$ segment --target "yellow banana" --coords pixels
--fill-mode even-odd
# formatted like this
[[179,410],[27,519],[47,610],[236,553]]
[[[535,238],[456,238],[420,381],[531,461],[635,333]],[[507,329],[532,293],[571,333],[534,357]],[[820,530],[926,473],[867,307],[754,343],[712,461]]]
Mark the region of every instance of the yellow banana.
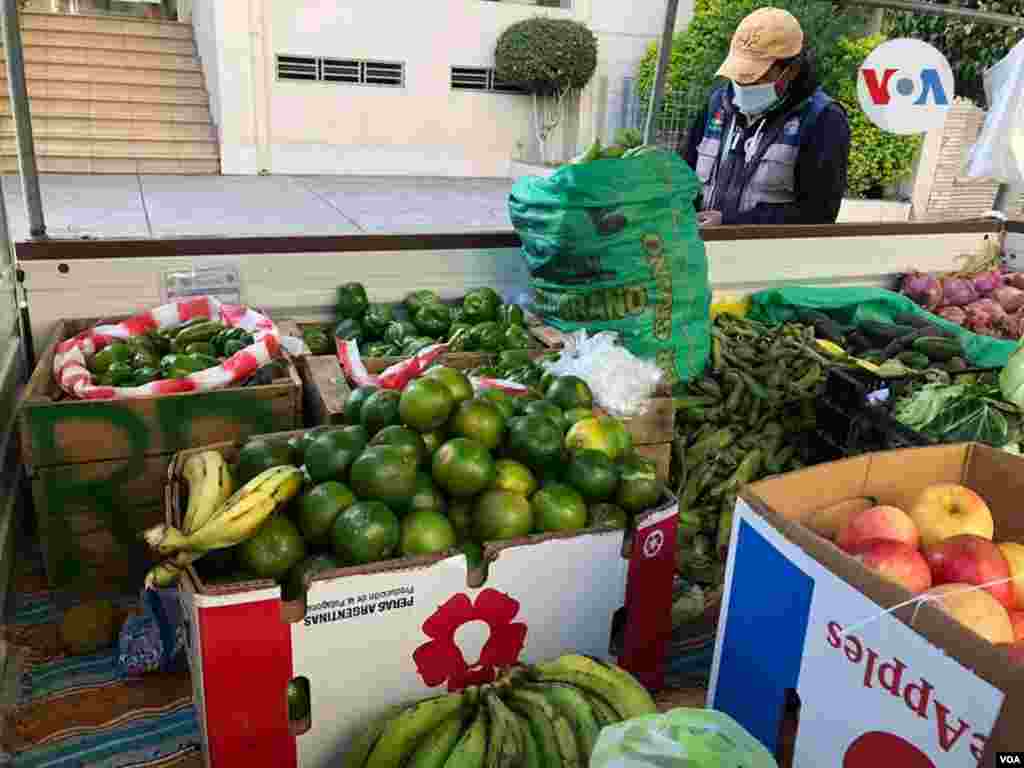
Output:
[[588,762],[596,743],[600,729],[592,707],[583,692],[574,686],[560,683],[549,683],[536,688],[571,725],[575,733],[580,757]]
[[177,528],[163,524],[151,528],[144,532],[143,537],[149,546],[159,555],[165,557],[185,551],[200,552],[233,546],[249,538],[275,510],[283,506],[300,492],[303,482],[303,473],[295,466],[278,466],[266,470],[258,475],[233,494],[211,520],[193,533],[186,535]]
[[416,748],[412,756],[407,764],[407,768],[443,768],[449,756],[453,751],[460,738],[465,724],[461,712],[457,712],[446,720],[425,737]]
[[543,663],[534,667],[534,675],[537,680],[569,683],[598,696],[608,702],[618,715],[618,720],[624,720],[656,712],[656,707],[652,698],[642,685],[620,668],[604,664],[585,656],[569,654],[550,662]]
[[518,689],[510,689],[505,694],[505,699],[509,707],[526,721],[538,753],[538,763],[541,768],[562,768],[562,756],[553,720],[555,714],[553,709],[542,696]]
[[444,768],[483,768],[487,752],[488,738],[488,723],[486,706],[479,706],[469,728],[463,733],[451,754],[448,757],[444,764]]
[[462,709],[465,700],[461,694],[449,694],[425,700],[409,706],[388,723],[365,763],[366,768],[397,768],[403,765],[414,750],[419,741],[450,717]]
[[208,522],[234,492],[234,479],[229,466],[220,451],[208,450],[191,456],[185,463],[182,474],[188,484],[189,492],[188,506],[182,525],[182,531],[187,535],[196,531]]

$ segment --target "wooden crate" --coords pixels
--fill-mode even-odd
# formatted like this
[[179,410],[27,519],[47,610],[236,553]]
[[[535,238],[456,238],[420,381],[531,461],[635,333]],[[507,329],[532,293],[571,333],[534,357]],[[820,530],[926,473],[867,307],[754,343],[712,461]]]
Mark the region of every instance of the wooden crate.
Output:
[[[351,389],[346,380],[339,361],[334,356],[307,356],[297,361],[306,400],[306,412],[309,426],[324,424],[339,424],[343,422],[344,406]],[[637,452],[656,462],[659,480],[668,481],[671,459],[671,443],[674,431],[674,411],[671,398],[653,398],[649,407],[640,416],[623,420],[632,436]],[[477,364],[456,360],[445,363],[458,368],[471,368]]]
[[53,341],[42,355],[28,383],[20,405],[19,426],[21,457],[31,477],[33,498],[47,574],[51,586],[90,594],[127,588],[138,589],[147,558],[137,536],[142,529],[161,520],[162,489],[168,465],[176,450],[302,426],[302,383],[294,364],[288,359],[286,375],[269,385],[109,401],[72,400],[58,388],[52,370],[57,343],[101,322],[117,320],[61,320]]

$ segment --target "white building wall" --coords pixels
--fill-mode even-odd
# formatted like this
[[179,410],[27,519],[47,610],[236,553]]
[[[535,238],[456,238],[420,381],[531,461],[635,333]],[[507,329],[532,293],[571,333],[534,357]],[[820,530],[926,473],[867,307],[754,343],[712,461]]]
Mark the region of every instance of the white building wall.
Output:
[[[221,140],[222,166],[224,174],[281,173],[506,177],[511,157],[536,156],[530,97],[454,90],[449,87],[451,66],[493,66],[493,48],[501,32],[514,22],[540,14],[580,20],[597,33],[599,42],[599,72],[579,101],[580,120],[571,119],[569,135],[556,140],[568,152],[590,141],[601,130],[602,84],[630,75],[649,44],[659,36],[665,0],[639,0],[628,5],[608,0],[576,0],[572,11],[482,0],[347,0],[193,0],[192,18]],[[405,88],[276,80],[275,58],[279,54],[405,62]],[[684,0],[679,23],[688,21],[691,6]]]

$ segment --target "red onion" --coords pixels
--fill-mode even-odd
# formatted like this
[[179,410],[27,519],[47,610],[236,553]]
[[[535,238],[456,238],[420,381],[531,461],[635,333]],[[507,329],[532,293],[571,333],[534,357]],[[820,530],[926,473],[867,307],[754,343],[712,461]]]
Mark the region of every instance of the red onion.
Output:
[[979,296],[987,296],[995,290],[1003,285],[1004,281],[1002,273],[996,270],[976,274],[972,279],[973,286]]
[[1024,289],[1024,273],[1018,272],[1009,272],[1004,277],[1004,283],[1015,288]]
[[1002,324],[1005,335],[1010,339],[1017,340],[1024,336],[1024,311],[1019,311],[1013,314],[1007,315]]
[[937,314],[941,317],[951,322],[961,326],[965,325],[966,319],[966,313],[962,308],[955,306],[946,306],[938,309]]
[[970,304],[978,298],[972,282],[963,278],[951,277],[946,277],[941,280],[943,295],[942,303],[945,305],[960,306],[964,306]]
[[992,297],[1007,313],[1014,313],[1024,307],[1024,290],[1010,286],[1002,286],[993,292]]
[[913,300],[916,304],[930,310],[938,306],[942,298],[942,287],[937,279],[930,274],[919,272],[914,272],[904,275],[901,286],[901,292]]
[[998,335],[998,329],[1007,315],[1006,311],[993,299],[978,299],[965,308],[966,316],[965,326],[976,333],[987,335]]

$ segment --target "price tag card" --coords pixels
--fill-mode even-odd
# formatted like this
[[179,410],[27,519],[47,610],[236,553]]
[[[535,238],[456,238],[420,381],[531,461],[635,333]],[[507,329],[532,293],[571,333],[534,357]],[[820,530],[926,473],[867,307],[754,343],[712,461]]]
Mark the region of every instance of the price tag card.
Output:
[[197,296],[213,296],[225,303],[234,304],[242,304],[242,286],[240,262],[236,260],[219,260],[215,262],[204,261],[188,267],[180,267],[164,271],[161,283],[161,298],[165,304],[179,299]]

